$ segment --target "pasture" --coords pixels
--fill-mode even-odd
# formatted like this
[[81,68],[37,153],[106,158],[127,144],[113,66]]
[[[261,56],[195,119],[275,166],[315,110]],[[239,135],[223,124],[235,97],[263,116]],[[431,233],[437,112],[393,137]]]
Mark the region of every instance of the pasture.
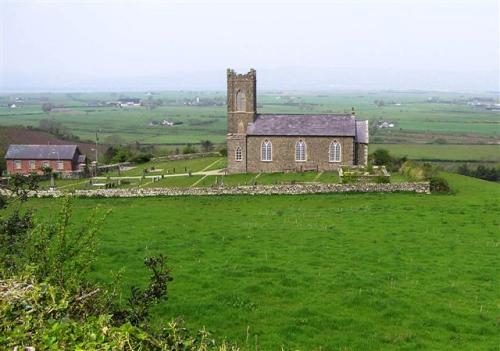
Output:
[[[91,278],[109,283],[112,273],[124,268],[125,293],[131,284],[144,285],[148,278],[142,264],[144,257],[162,253],[168,255],[174,280],[169,287],[169,300],[155,308],[154,317],[156,324],[181,315],[192,329],[206,327],[218,337],[235,341],[246,350],[300,349],[307,350],[406,350],[414,349],[453,350],[498,350],[498,295],[500,185],[462,176],[445,174],[455,192],[451,195],[384,194],[347,194],[298,196],[244,196],[113,199],[74,199],[73,224],[78,227],[97,205],[102,211],[111,210],[99,233],[99,249]],[[50,218],[61,199],[34,199],[27,202],[43,218]]]
[[400,157],[405,156],[410,159],[414,159],[430,161],[437,160],[462,161],[475,161],[500,162],[500,145],[478,145],[434,144],[369,144],[370,153],[380,148],[388,150],[392,154]]
[[[101,142],[134,142],[172,145],[198,142],[202,140],[210,140],[215,143],[225,142],[226,120],[225,94],[221,92],[154,92],[152,96],[144,92],[123,93],[21,94],[0,95],[0,125],[20,125],[37,127],[41,119],[49,118],[57,120],[79,137],[91,140],[95,139],[95,130],[99,130]],[[372,124],[380,120],[393,121],[394,129],[372,129],[372,142],[427,143],[439,138],[447,140],[451,143],[494,143],[499,141],[500,123],[498,112],[485,110],[467,104],[473,97],[496,99],[495,95],[434,92],[412,92],[339,91],[335,92],[269,92],[258,94],[259,113],[339,113],[350,112],[351,106],[355,106],[358,116],[369,119]],[[104,105],[110,101],[115,101],[121,97],[136,97],[147,103],[161,102],[159,106],[122,108]],[[59,107],[46,114],[42,111],[41,105],[47,101]],[[173,126],[149,125],[153,121],[160,122],[166,120],[181,123]],[[20,108],[11,109],[6,106],[16,98],[21,99]]]

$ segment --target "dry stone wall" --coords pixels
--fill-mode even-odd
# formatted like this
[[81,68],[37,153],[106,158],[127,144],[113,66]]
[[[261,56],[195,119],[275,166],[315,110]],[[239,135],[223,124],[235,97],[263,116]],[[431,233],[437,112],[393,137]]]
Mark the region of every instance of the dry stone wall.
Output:
[[[103,197],[110,198],[117,197],[121,198],[140,197],[173,196],[206,196],[229,195],[288,195],[311,194],[341,193],[344,192],[360,192],[364,193],[377,192],[410,192],[426,194],[430,194],[430,186],[428,182],[415,182],[413,183],[395,183],[383,184],[367,183],[345,184],[329,184],[315,183],[280,185],[264,185],[229,187],[208,187],[178,188],[149,188],[121,189],[107,189],[77,190],[73,192],[49,191],[50,190],[34,192],[29,195],[32,197],[60,197],[65,196],[88,197]],[[4,195],[8,194],[3,189]]]

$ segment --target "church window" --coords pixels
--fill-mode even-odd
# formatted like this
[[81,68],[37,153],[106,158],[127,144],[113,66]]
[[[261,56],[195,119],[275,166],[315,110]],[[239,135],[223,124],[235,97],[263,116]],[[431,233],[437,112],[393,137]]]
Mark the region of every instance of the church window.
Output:
[[235,157],[236,161],[242,161],[242,150],[240,146],[238,146],[235,151]]
[[267,139],[263,141],[261,147],[261,160],[264,161],[272,161],[272,142]]
[[246,96],[244,91],[240,90],[239,90],[236,95],[236,110],[239,111],[245,111],[246,109]]
[[329,161],[332,162],[341,162],[341,147],[340,143],[335,140],[330,144],[329,151]]
[[298,161],[306,161],[306,145],[304,141],[302,140],[300,140],[296,143],[295,148],[295,160]]

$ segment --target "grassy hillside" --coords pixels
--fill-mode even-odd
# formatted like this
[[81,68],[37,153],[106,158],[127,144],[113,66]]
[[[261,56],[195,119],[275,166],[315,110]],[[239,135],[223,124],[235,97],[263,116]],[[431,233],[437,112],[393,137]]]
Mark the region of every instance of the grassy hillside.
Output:
[[[293,196],[263,196],[195,197],[132,199],[75,199],[75,221],[80,221],[98,204],[103,210],[112,209],[99,237],[100,248],[93,275],[96,280],[110,281],[110,272],[125,267],[124,278],[131,284],[145,284],[147,278],[141,265],[145,256],[165,252],[170,258],[174,279],[171,285],[169,301],[155,310],[155,320],[167,320],[173,316],[183,316],[193,328],[205,326],[220,336],[235,340],[247,349],[277,350],[281,347],[306,350],[394,350],[411,349],[456,350],[460,349],[493,350],[498,348],[498,265],[498,236],[500,205],[500,185],[456,175],[446,175],[456,193],[452,195],[368,194]],[[30,203],[48,217],[58,200],[38,199]]]

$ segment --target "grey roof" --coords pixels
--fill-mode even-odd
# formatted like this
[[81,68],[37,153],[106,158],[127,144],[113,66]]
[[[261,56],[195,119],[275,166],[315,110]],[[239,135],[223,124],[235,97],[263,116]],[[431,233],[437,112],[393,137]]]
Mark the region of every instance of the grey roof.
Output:
[[19,145],[11,144],[8,149],[5,156],[5,159],[10,159],[53,160],[68,160],[73,158],[78,149],[77,145]]
[[291,136],[356,136],[356,120],[349,114],[336,114],[338,115],[328,114],[305,115],[299,114],[259,114],[256,118],[255,122],[248,125],[247,132],[248,135]]
[[369,143],[369,137],[368,122],[367,120],[361,121],[357,120],[356,123],[356,138],[357,142],[367,144]]

